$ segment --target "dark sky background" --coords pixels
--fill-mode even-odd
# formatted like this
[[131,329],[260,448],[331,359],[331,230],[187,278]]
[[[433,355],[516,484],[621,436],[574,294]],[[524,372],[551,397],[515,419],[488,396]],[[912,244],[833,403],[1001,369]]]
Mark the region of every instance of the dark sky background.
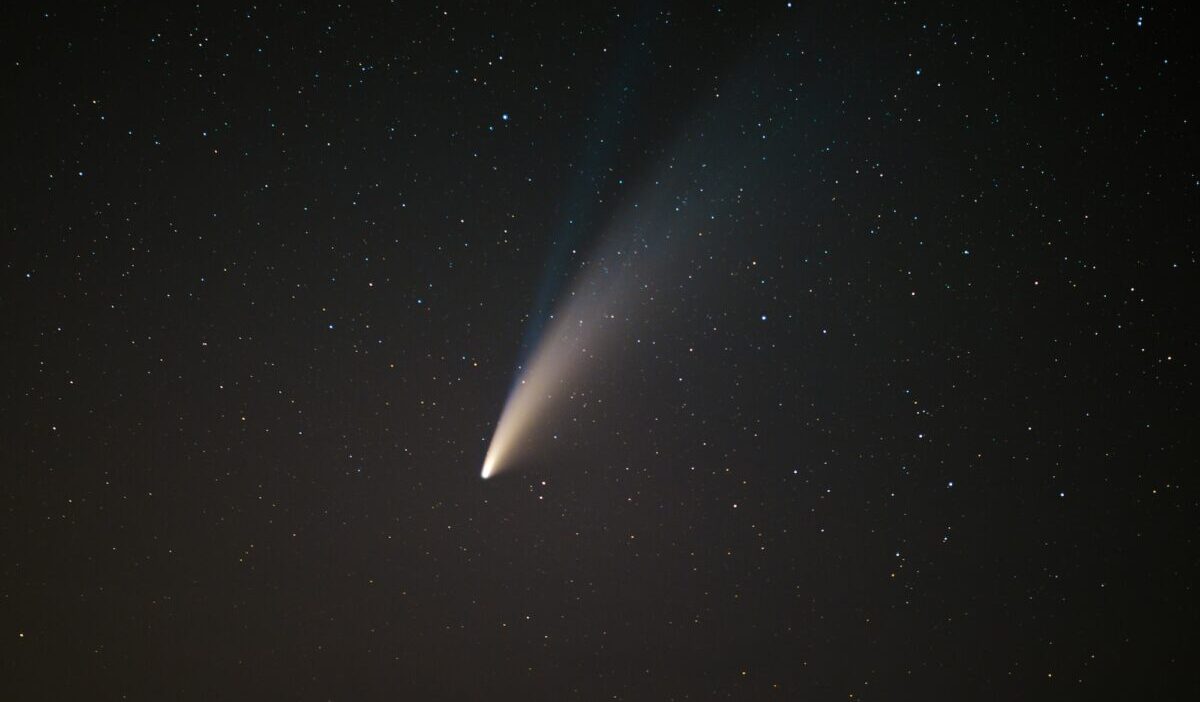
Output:
[[[755,3],[651,5],[344,3],[319,7],[128,2],[10,8],[3,22],[0,326],[0,697],[5,699],[618,700],[1094,699],[1121,695],[1196,698],[1197,540],[1196,280],[1196,49],[1189,18],[1166,3]],[[478,470],[514,375],[556,302],[630,209],[687,243],[621,316],[629,331],[543,456],[483,482]]]

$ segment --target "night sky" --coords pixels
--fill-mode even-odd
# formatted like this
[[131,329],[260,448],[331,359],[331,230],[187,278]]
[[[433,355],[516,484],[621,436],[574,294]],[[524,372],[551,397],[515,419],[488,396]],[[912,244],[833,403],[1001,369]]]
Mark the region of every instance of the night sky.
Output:
[[[319,7],[124,2],[9,8],[2,24],[4,155],[0,257],[0,698],[60,700],[676,700],[1195,699],[1200,692],[1196,457],[1197,247],[1197,46],[1183,10],[1134,3],[825,3],[441,5],[355,2]],[[596,331],[543,417],[522,432],[523,455],[486,481],[479,472],[509,394],[557,321]]]

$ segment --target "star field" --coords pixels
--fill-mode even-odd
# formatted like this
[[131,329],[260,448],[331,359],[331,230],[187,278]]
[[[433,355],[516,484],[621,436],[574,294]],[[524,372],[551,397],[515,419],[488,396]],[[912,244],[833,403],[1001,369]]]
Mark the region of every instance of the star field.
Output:
[[[3,351],[0,428],[0,698],[416,700],[1193,699],[1200,685],[1191,654],[1196,624],[1195,366],[1196,211],[1195,44],[1183,6],[1067,2],[990,7],[977,3],[494,4],[144,5],[13,7],[2,31],[5,139],[0,275]],[[478,474],[508,395],[546,335],[589,324],[574,358],[586,366],[523,437],[530,448],[488,481]]]

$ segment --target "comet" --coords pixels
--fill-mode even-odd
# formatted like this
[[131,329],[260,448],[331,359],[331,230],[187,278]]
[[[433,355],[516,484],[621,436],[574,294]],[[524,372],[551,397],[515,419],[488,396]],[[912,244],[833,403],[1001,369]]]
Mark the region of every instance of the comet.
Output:
[[[480,476],[485,480],[539,456],[564,418],[577,412],[572,404],[604,384],[589,385],[599,371],[635,361],[628,352],[637,345],[630,342],[645,335],[658,336],[688,319],[680,310],[695,304],[704,287],[731,275],[710,263],[723,257],[728,246],[745,246],[751,233],[736,229],[738,219],[722,216],[732,208],[743,208],[748,182],[767,186],[779,181],[770,164],[761,154],[761,137],[742,129],[740,113],[702,111],[682,128],[671,157],[661,162],[623,197],[617,213],[607,222],[598,246],[587,259],[576,262],[574,247],[556,250],[547,268],[556,276],[563,265],[574,265],[573,286],[552,305],[554,283],[540,291],[526,338],[530,353],[519,367],[484,457]],[[694,145],[693,135],[722,134],[704,149]],[[574,242],[576,233],[568,231],[560,241]]]
[[608,256],[593,259],[555,315],[548,314],[561,284],[561,271],[573,254],[584,223],[597,219],[595,192],[619,165],[619,151],[613,147],[636,121],[636,102],[629,97],[640,93],[639,87],[649,73],[640,66],[645,60],[644,45],[652,21],[633,21],[631,31],[615,53],[619,58],[615,74],[598,98],[590,130],[590,143],[609,145],[604,148],[585,148],[564,202],[567,215],[546,266],[548,273],[536,295],[533,312],[523,345],[531,350],[518,373],[497,424],[480,473],[484,480],[510,467],[514,461],[526,456],[543,431],[549,416],[585,378],[603,341],[601,329],[613,321],[604,317],[621,300],[631,258],[610,246],[631,232],[630,228],[610,232]]
[[621,338],[619,327],[624,321],[616,312],[630,292],[629,279],[638,268],[639,255],[624,251],[615,251],[586,265],[578,284],[572,289],[558,314],[552,316],[527,363],[519,374],[501,412],[481,470],[481,478],[487,479],[509,467],[517,460],[528,456],[539,438],[546,438],[549,419],[586,381],[588,374],[598,366],[615,341]]

